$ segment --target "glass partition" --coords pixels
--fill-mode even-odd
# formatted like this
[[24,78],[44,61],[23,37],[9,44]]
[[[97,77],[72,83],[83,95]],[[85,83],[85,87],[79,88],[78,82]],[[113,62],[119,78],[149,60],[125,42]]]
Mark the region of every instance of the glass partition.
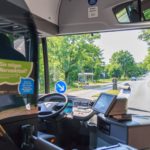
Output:
[[[37,39],[35,27],[31,16],[29,12],[26,7],[19,7],[8,1],[2,1],[0,8],[0,120],[3,119],[20,115],[27,115],[34,112],[35,114],[37,111],[36,107],[37,89],[37,59],[38,55],[37,46]],[[4,7],[7,8],[5,11]]]

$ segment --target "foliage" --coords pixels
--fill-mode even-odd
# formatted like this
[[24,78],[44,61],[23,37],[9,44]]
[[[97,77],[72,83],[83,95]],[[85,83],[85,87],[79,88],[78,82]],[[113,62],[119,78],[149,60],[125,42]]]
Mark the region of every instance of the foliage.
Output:
[[108,64],[105,68],[106,71],[109,77],[115,77],[124,79],[127,78],[127,79],[133,76],[139,76],[145,73],[146,71],[145,66],[144,68],[143,63],[135,63],[133,56],[127,51],[120,50],[120,51],[113,53],[113,54],[110,60],[110,64]]
[[44,93],[44,87],[45,83],[44,78],[44,65],[43,61],[44,63],[42,49],[41,48],[41,44],[40,46],[39,57],[39,71],[40,69],[39,74],[39,91],[40,93]]
[[142,30],[142,32],[139,36],[139,40],[140,39],[144,41],[147,42],[147,43],[150,47],[150,29],[146,29],[148,30]]
[[[104,93],[110,94],[117,95],[118,95],[120,91],[118,90],[109,90]],[[99,97],[100,93],[92,95],[92,97],[97,98]]]
[[115,77],[120,78],[121,76],[121,69],[119,64],[113,63],[115,64],[111,64],[107,65],[105,69],[109,77]]
[[145,20],[150,20],[150,9],[146,9],[143,13],[144,13]]
[[150,70],[150,29],[146,29],[148,30],[143,30],[141,34],[139,35],[139,39],[143,40],[144,41],[149,45],[148,54],[145,58],[143,63],[143,67],[147,70]]
[[[149,47],[148,54],[145,58],[144,62],[139,63],[135,63],[135,61],[132,55],[126,50],[121,50],[113,54],[108,65],[105,65],[103,61],[103,50],[102,50],[94,44],[94,43],[96,39],[100,39],[100,34],[96,34],[92,35],[88,34],[84,34],[82,35],[71,35],[55,37],[51,37],[47,39],[48,54],[49,62],[50,82],[54,87],[55,82],[59,80],[65,80],[70,86],[78,80],[78,73],[89,72],[95,73],[94,74],[94,80],[100,80],[100,75],[104,77],[101,78],[109,78],[116,77],[120,79],[130,78],[132,76],[139,76],[143,74],[148,70],[150,70],[150,49]],[[44,75],[43,56],[41,45],[40,43],[40,60],[39,64],[40,68],[40,92],[45,90],[44,89]],[[147,42],[150,48],[150,30],[143,30],[139,38],[140,39],[146,42]]]
[[118,90],[109,90],[105,93],[111,94],[118,95],[120,91]]
[[128,51],[120,50],[120,51],[113,53],[113,54],[110,60],[110,65],[111,63],[110,68],[111,68],[110,73],[111,75],[115,75],[119,74],[119,75],[115,77],[120,77],[121,74],[124,78],[129,77],[130,77],[130,72],[135,64],[134,58],[133,57]]
[[59,80],[64,80],[69,84],[70,84],[75,81],[78,80],[78,73],[83,72],[93,72],[95,76],[95,78],[98,78],[100,74],[103,67],[103,65],[102,50],[101,50],[93,44],[95,40],[100,38],[100,34],[94,34],[93,36],[89,34],[85,34],[81,35],[70,35],[66,36],[52,37],[48,38],[47,42],[48,46],[49,67],[51,82],[55,82]]

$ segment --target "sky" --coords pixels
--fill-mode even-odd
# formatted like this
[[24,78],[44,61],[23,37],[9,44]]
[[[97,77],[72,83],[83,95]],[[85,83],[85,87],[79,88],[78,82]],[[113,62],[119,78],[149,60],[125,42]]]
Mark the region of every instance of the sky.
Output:
[[104,50],[103,53],[103,55],[105,63],[109,63],[109,60],[114,52],[121,50],[128,50],[133,56],[136,62],[142,62],[147,54],[147,50],[148,48],[147,43],[139,39],[138,38],[138,37],[141,32],[141,30],[136,30],[132,31],[125,31],[111,32],[101,33],[101,38],[100,40],[96,40],[95,44],[99,47]]

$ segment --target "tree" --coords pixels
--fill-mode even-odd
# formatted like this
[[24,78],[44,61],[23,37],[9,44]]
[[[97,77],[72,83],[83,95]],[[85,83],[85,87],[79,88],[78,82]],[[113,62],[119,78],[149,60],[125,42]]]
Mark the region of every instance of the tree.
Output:
[[140,39],[144,41],[148,43],[147,44],[149,45],[150,48],[150,29],[146,29],[148,30],[142,30],[142,32],[139,36],[139,40]]
[[143,64],[143,65],[146,70],[150,70],[150,29],[146,29],[148,30],[143,30],[141,34],[139,35],[139,39],[143,40],[144,41],[148,44],[149,48],[148,50],[148,54],[145,58]]
[[143,62],[139,63],[136,64],[137,68],[137,76],[139,76],[144,74],[148,71],[147,70],[145,67]]
[[[51,77],[53,77],[53,80],[63,79],[67,82],[70,83],[76,80],[77,80],[79,71],[80,72],[86,72],[84,71],[90,72],[94,72],[95,75],[100,74],[103,62],[102,56],[102,52],[98,47],[93,44],[95,40],[100,38],[100,34],[94,34],[93,36],[89,34],[85,34],[81,35],[72,35],[48,38],[48,42],[49,62],[50,63],[49,68],[51,73]],[[57,71],[57,75],[56,77],[56,73]]]
[[118,52],[113,53],[113,54],[110,60],[110,64],[114,65],[109,67],[113,68],[113,72],[115,68],[116,69],[117,66],[117,70],[121,73],[124,78],[129,77],[130,77],[130,75],[131,67],[132,69],[135,64],[134,58],[133,58],[132,54],[131,54],[127,51],[121,50]]
[[143,65],[146,70],[150,70],[150,47],[148,50],[148,54],[145,58],[143,62]]
[[121,69],[119,64],[110,64],[106,66],[106,71],[109,77],[115,77],[120,78],[121,76]]
[[42,50],[41,43],[40,45],[39,58],[39,71],[40,69],[39,76],[39,89],[40,93],[44,93],[44,87],[45,83],[44,76],[44,62],[43,57],[42,53],[43,55]]

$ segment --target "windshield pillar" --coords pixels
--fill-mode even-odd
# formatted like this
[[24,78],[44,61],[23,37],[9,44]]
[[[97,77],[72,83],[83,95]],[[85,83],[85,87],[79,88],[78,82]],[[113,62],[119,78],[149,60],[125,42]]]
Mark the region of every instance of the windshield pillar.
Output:
[[46,38],[43,38],[41,39],[42,43],[43,52],[44,66],[44,75],[45,79],[44,77],[45,83],[45,93],[49,93],[50,91],[50,86],[49,82],[50,84],[49,79],[49,72],[48,57],[47,42]]

